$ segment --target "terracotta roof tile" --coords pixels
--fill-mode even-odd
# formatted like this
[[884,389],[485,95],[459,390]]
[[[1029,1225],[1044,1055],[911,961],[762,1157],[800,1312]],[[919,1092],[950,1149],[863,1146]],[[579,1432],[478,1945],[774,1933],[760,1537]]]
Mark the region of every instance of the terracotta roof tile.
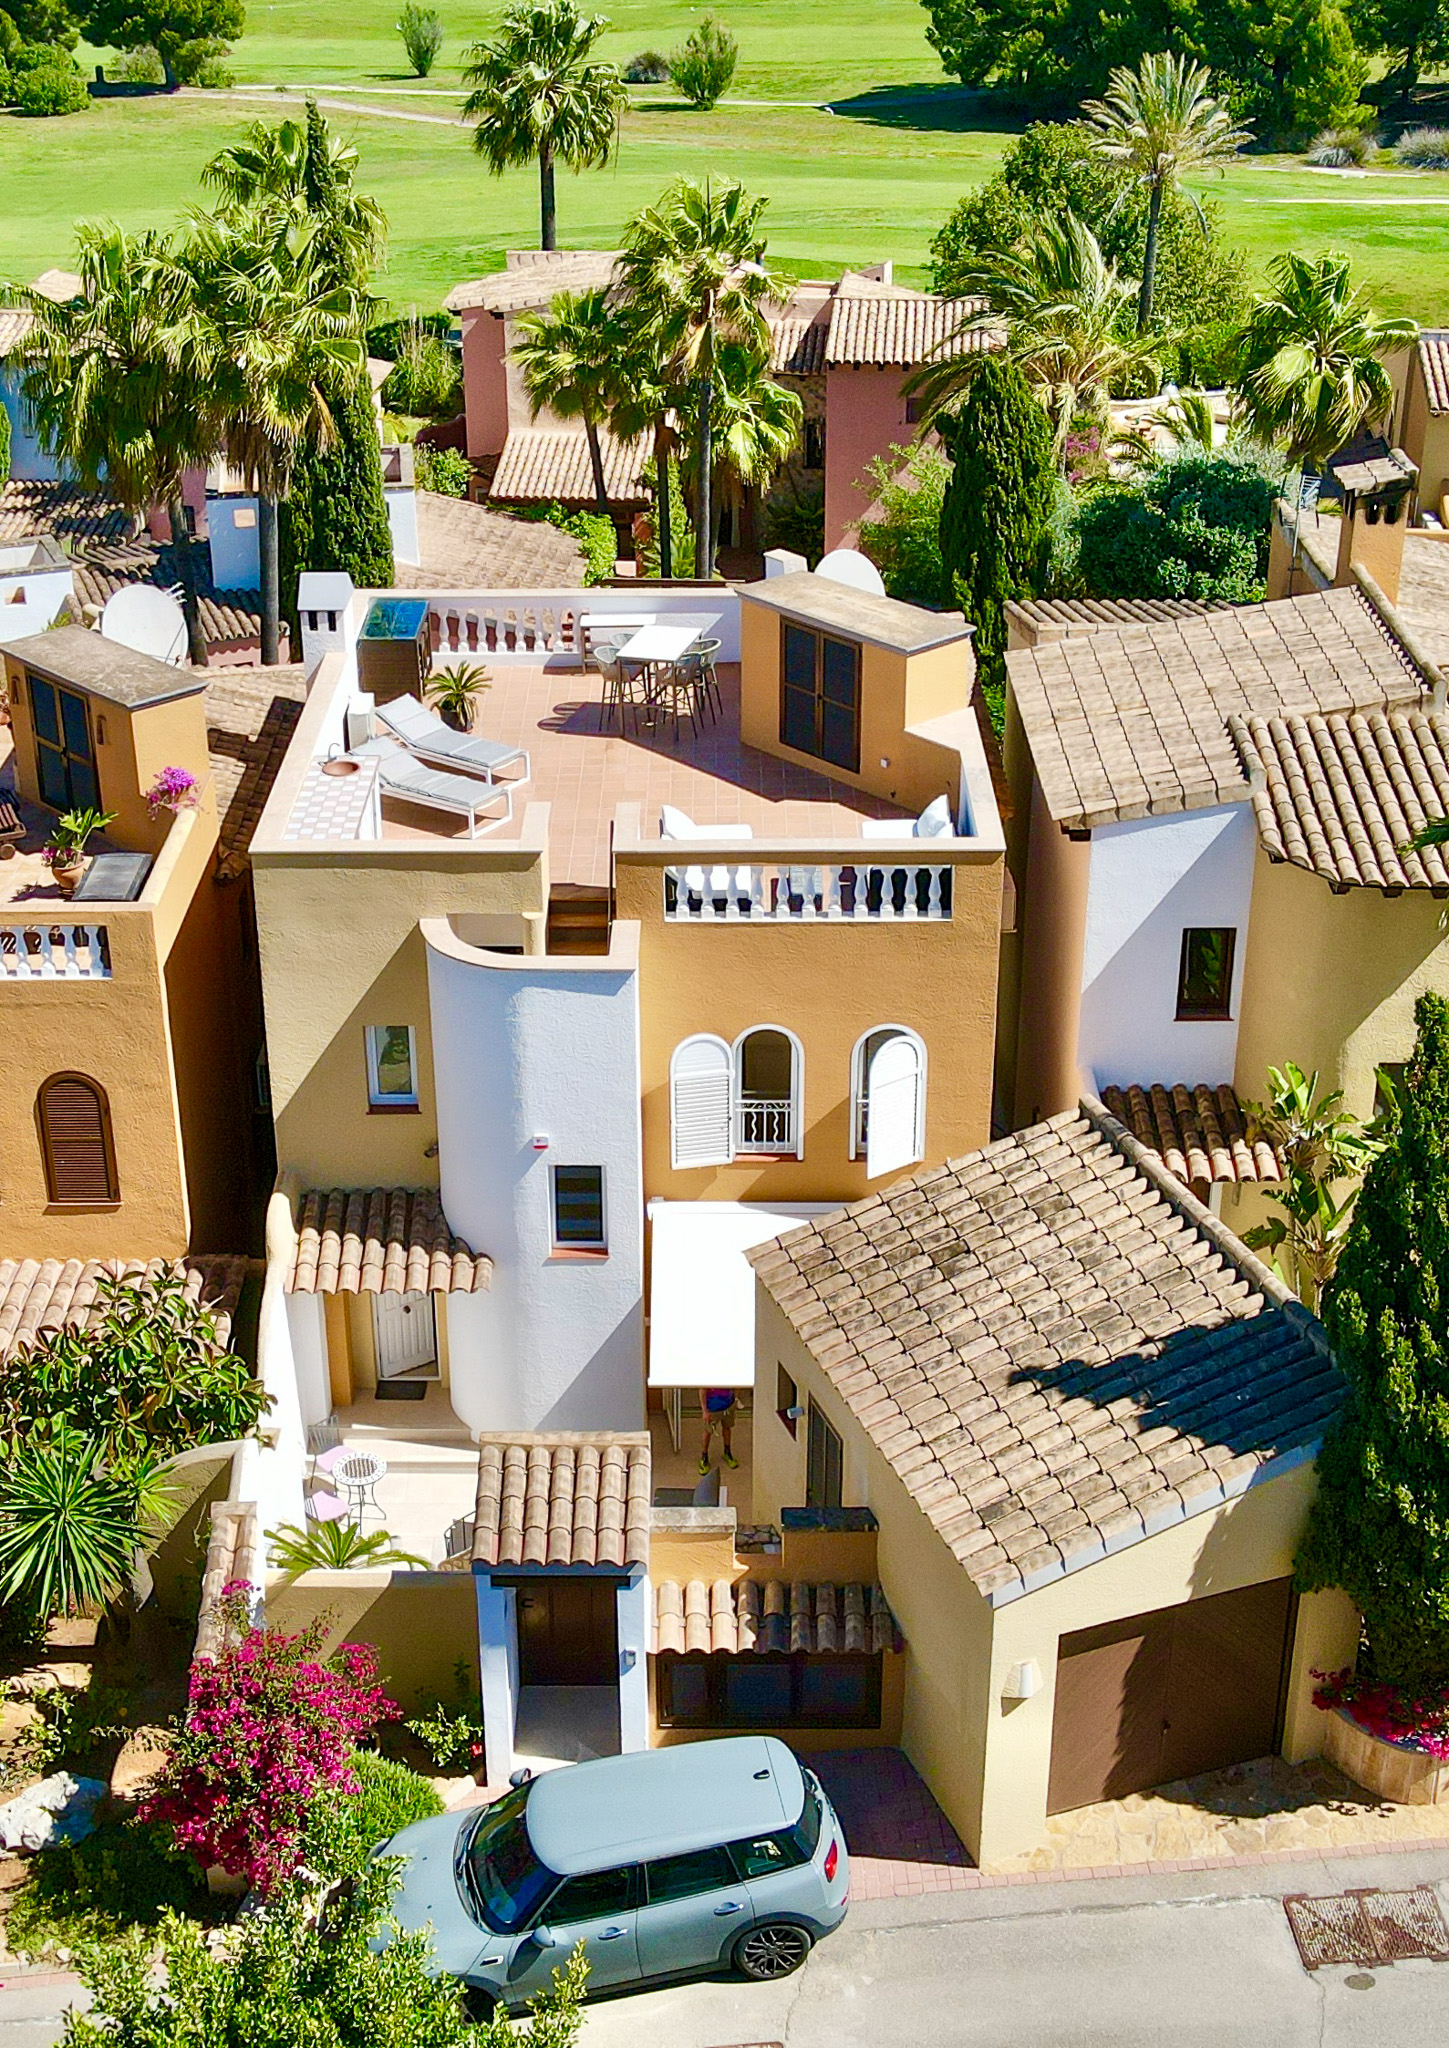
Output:
[[472,1552],[473,1563],[487,1565],[627,1565],[647,1563],[651,1514],[651,1458],[648,1432],[632,1433],[532,1433],[488,1435],[479,1438],[479,1471]]
[[442,302],[447,311],[459,312],[480,307],[500,315],[546,305],[559,292],[584,290],[610,285],[618,258],[618,251],[509,251],[505,269],[454,287]]
[[1008,674],[1050,815],[1068,830],[1247,799],[1248,779],[1228,725],[1229,717],[1416,705],[1424,694],[1421,674],[1363,597],[1347,588],[1143,624],[1118,626],[1007,654]]
[[0,306],[0,359],[9,354],[25,336],[32,324],[33,316],[28,309],[9,306]]
[[1449,894],[1449,861],[1443,848],[1410,849],[1409,843],[1427,823],[1449,817],[1449,718],[1439,712],[1376,712],[1231,719],[1231,731],[1252,784],[1252,800],[1261,843],[1270,860],[1293,864],[1326,879],[1334,888],[1375,887],[1390,893],[1413,888]]
[[286,1291],[302,1293],[370,1292],[478,1292],[491,1286],[492,1259],[473,1251],[450,1231],[436,1190],[399,1188],[306,1190],[298,1204],[297,1239]]
[[1078,636],[1111,627],[1193,617],[1209,611],[1226,609],[1224,604],[1182,599],[1078,599],[1012,600],[1005,606],[1008,621],[1017,621],[1040,642]]
[[899,1631],[879,1585],[830,1585],[721,1579],[711,1583],[663,1581],[654,1583],[652,1650],[667,1652],[865,1654],[902,1648]]
[[86,491],[74,484],[34,479],[12,479],[0,486],[0,545],[34,534],[50,533],[73,546],[93,542],[124,543],[131,535],[133,521],[123,509],[104,494]]
[[1233,1183],[1276,1182],[1282,1178],[1281,1163],[1273,1148],[1249,1122],[1233,1090],[1227,1086],[1150,1084],[1102,1088],[1102,1098],[1109,1110],[1125,1124],[1142,1144],[1158,1154],[1169,1172],[1182,1182]]
[[[503,503],[594,503],[595,489],[586,441],[582,433],[529,428],[509,431],[490,490],[491,498]],[[647,496],[641,473],[649,451],[645,440],[623,445],[605,432],[600,435],[607,491],[614,507],[645,502]]]
[[416,494],[420,564],[396,563],[397,586],[433,590],[575,589],[582,586],[583,560],[578,541],[545,520],[525,519],[466,500],[419,490]]
[[77,1260],[0,1258],[0,1359],[67,1324],[85,1329],[94,1317],[97,1283],[103,1277],[127,1278],[177,1272],[185,1275],[189,1297],[203,1301],[215,1314],[219,1339],[228,1342],[240,1293],[253,1265],[243,1256],[205,1255],[176,1260]]
[[984,302],[946,298],[846,274],[832,303],[825,359],[829,367],[916,367],[930,358],[984,352],[995,343],[987,328],[962,330],[983,307]]
[[1428,410],[1433,416],[1449,412],[1449,333],[1444,330],[1422,330],[1418,339],[1418,357],[1425,385]]
[[242,667],[216,669],[204,692],[209,757],[220,828],[217,873],[221,880],[232,880],[247,868],[250,844],[293,735],[306,694],[305,670],[299,666]]
[[[980,1590],[1000,1600],[1029,1590],[1034,1578],[1089,1563],[1105,1538],[1141,1537],[1222,1494],[1223,1473],[1237,1486],[1284,1454],[1310,1455],[1342,1389],[1316,1322],[1103,1106],[1085,1104],[1079,1113],[1058,1117],[805,1226],[746,1255],[847,1406]],[[880,1256],[875,1273],[848,1261],[864,1242]]]
[[791,314],[780,315],[771,322],[771,353],[769,367],[772,374],[808,377],[822,374],[826,368],[827,348],[831,324],[828,310],[807,316]]

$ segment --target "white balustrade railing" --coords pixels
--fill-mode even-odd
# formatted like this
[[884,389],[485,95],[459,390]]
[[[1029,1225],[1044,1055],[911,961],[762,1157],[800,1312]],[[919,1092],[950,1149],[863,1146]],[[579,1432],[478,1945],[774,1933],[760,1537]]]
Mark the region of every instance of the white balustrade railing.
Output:
[[112,976],[107,931],[105,925],[44,922],[0,926],[0,980],[106,979]]
[[666,917],[676,922],[718,922],[827,921],[831,922],[949,920],[952,914],[952,866],[863,860],[857,865],[737,864],[697,865],[664,871]]
[[526,600],[521,598],[512,602],[435,601],[430,607],[430,626],[434,654],[484,655],[537,661],[558,653],[579,658],[578,608]]
[[760,1153],[775,1154],[791,1152],[795,1149],[793,1102],[789,1099],[745,1098],[736,1105],[735,1152],[740,1153]]

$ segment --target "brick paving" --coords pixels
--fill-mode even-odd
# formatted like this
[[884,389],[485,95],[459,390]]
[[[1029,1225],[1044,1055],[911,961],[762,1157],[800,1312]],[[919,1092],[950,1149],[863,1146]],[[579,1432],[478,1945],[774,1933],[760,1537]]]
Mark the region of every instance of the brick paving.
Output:
[[856,1900],[896,1898],[967,1888],[981,1880],[966,1849],[912,1765],[898,1749],[871,1749],[819,1753],[808,1759],[842,1821],[851,1857],[851,1897]]

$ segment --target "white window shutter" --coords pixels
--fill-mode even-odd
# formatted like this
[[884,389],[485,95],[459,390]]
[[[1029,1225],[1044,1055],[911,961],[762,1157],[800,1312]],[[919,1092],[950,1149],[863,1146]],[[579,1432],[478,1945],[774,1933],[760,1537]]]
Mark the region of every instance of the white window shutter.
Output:
[[703,1035],[684,1041],[673,1052],[670,1067],[671,1157],[675,1169],[727,1164],[733,1159],[732,1125],[733,1057],[730,1047],[721,1039]]
[[867,1124],[867,1178],[875,1178],[918,1161],[923,1152],[923,1079],[921,1053],[916,1041],[902,1034],[895,1034],[885,1039],[870,1056],[866,1078],[868,1107]]

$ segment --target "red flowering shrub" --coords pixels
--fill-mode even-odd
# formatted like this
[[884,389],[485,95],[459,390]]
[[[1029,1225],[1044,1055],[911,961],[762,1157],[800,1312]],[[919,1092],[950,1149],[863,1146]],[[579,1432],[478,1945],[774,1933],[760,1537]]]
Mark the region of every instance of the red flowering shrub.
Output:
[[1410,1746],[1438,1760],[1449,1760],[1449,1692],[1411,1693],[1389,1683],[1362,1678],[1345,1669],[1336,1673],[1313,1672],[1313,1676],[1322,1681],[1314,1693],[1314,1704],[1325,1711],[1344,1709],[1355,1723],[1382,1741]]
[[308,1808],[317,1797],[359,1789],[350,1761],[357,1740],[399,1710],[376,1683],[376,1657],[370,1646],[348,1645],[327,1662],[320,1655],[326,1631],[321,1621],[294,1637],[257,1629],[249,1623],[249,1587],[236,1584],[225,1589],[226,1646],[217,1658],[200,1658],[192,1669],[186,1723],[174,1740],[164,1779],[142,1808],[143,1819],[166,1823],[178,1844],[207,1865],[218,1864],[265,1894],[294,1871]]

